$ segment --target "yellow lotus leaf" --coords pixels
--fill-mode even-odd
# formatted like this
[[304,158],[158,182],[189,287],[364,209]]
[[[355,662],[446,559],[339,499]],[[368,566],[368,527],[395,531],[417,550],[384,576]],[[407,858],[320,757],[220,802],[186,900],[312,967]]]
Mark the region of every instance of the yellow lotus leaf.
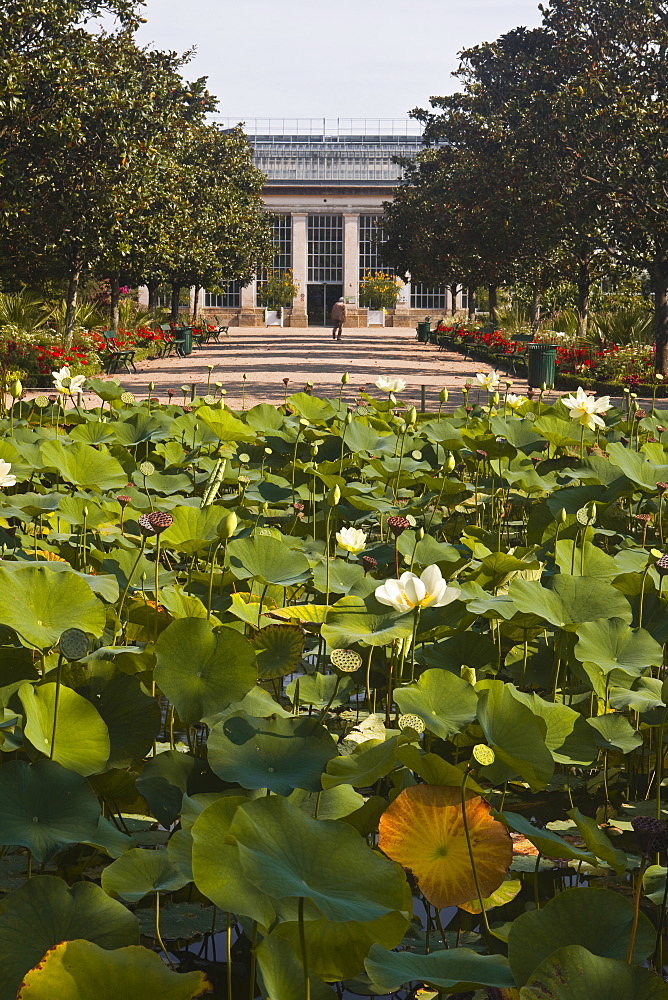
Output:
[[[438,908],[466,903],[478,897],[465,832],[460,790],[452,787],[421,784],[404,789],[381,816],[379,826],[379,847],[390,858],[413,872],[423,895]],[[492,818],[487,803],[480,796],[470,796],[466,802],[466,816],[475,866],[483,898],[491,896],[503,881],[512,859],[512,840],[506,827]]]

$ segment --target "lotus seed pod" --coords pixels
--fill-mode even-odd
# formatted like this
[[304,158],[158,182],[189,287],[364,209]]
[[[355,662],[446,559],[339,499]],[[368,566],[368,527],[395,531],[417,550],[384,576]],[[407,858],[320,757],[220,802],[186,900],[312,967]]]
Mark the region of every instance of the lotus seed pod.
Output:
[[456,464],[455,459],[452,453],[448,453],[448,456],[445,463],[445,468],[447,472],[452,472],[454,469]]
[[146,517],[149,522],[153,527],[156,534],[160,534],[165,530],[172,525],[174,519],[170,513],[155,510],[146,515]]
[[9,388],[10,395],[15,399],[19,398],[23,390],[22,384],[19,379],[15,379],[10,383]]
[[488,766],[494,763],[495,759],[495,753],[492,748],[484,744],[478,744],[473,747],[472,754],[475,760],[482,766]]
[[246,453],[245,452],[238,455],[238,459],[240,463],[245,464],[249,463],[250,461],[250,456]]
[[128,404],[133,404],[135,401],[135,397],[133,393],[129,392],[123,392],[120,398],[123,403]]
[[145,461],[140,464],[139,470],[144,477],[148,477],[152,476],[155,472],[155,466],[150,461]]
[[404,715],[401,715],[398,720],[398,725],[401,730],[410,729],[419,734],[423,733],[426,727],[424,721],[418,716],[411,714]]
[[235,512],[231,512],[219,522],[217,530],[218,537],[222,539],[227,539],[233,536],[238,524],[238,518]]
[[47,396],[41,395],[34,398],[34,405],[40,408],[43,408],[49,405],[49,401]]
[[338,505],[341,499],[341,492],[340,488],[338,484],[336,484],[332,492],[332,505]]
[[422,452],[418,450],[415,450],[411,452],[411,457],[417,461],[420,461],[422,458]]
[[447,388],[443,388],[440,392],[439,397],[439,401],[443,404],[447,402],[449,396]]
[[361,655],[354,650],[340,649],[335,649],[330,655],[330,659],[333,666],[338,670],[345,673],[352,673],[358,670],[362,665],[363,661]]
[[82,658],[88,654],[88,638],[85,632],[77,628],[71,628],[66,630],[61,634],[59,642],[59,651],[67,660],[77,660]]
[[208,394],[204,396],[203,401],[206,405],[212,406],[216,401],[216,397],[210,394]]

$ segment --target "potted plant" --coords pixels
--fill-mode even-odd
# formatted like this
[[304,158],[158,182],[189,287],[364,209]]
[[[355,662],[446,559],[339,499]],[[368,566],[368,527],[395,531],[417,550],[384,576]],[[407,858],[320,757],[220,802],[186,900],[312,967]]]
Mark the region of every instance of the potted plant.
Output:
[[395,308],[399,292],[400,283],[395,276],[378,271],[373,273],[367,272],[360,285],[360,304],[368,308],[367,325],[385,325],[385,310]]
[[265,280],[259,283],[257,296],[259,304],[265,307],[265,326],[283,326],[283,308],[291,305],[297,293],[297,287],[293,279],[292,272],[288,270],[284,271],[272,271],[268,272]]

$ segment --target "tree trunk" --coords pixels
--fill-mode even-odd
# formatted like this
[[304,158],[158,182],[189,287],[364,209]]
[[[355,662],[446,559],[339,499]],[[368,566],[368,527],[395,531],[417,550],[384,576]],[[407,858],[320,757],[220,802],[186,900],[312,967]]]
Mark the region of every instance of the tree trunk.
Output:
[[530,321],[532,329],[535,332],[538,328],[540,322],[541,300],[541,287],[537,284],[533,286],[532,295],[532,300],[530,310]]
[[80,265],[76,264],[71,268],[66,299],[66,309],[64,333],[63,337],[64,345],[69,348],[72,343],[73,335],[75,324],[79,285],[80,281],[81,273]]
[[150,321],[155,323],[157,304],[157,295],[159,284],[158,280],[155,278],[151,278],[147,280],[148,296],[148,308]]
[[655,371],[663,375],[668,375],[668,256],[659,250],[655,259],[653,270],[653,283],[655,310]]
[[586,337],[588,326],[591,280],[588,264],[585,262],[580,262],[579,269],[577,287],[577,305],[578,321],[577,336],[581,338]]
[[468,291],[468,319],[472,321],[475,317],[476,304],[475,297],[475,288],[469,286]]
[[119,323],[119,315],[120,285],[119,277],[117,272],[110,277],[110,329],[114,336],[118,335]]
[[178,323],[179,315],[179,308],[180,286],[177,282],[172,282],[171,289],[172,287],[171,296],[171,311],[170,318],[173,323]]
[[457,296],[460,285],[456,284],[452,284],[450,287],[451,297],[451,315],[455,317],[457,310]]
[[489,312],[490,324],[496,326],[497,322],[497,308],[498,304],[497,295],[498,286],[494,285],[490,285],[488,288],[489,304]]
[[197,323],[199,299],[201,287],[198,283],[194,287],[193,314],[193,324]]

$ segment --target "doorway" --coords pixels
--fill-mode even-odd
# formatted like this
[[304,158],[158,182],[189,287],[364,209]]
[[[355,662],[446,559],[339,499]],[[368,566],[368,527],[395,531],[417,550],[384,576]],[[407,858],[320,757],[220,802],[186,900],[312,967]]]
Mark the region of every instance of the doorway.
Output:
[[332,306],[343,295],[343,285],[330,283],[310,283],[307,287],[307,303],[308,325],[321,327],[329,325]]

